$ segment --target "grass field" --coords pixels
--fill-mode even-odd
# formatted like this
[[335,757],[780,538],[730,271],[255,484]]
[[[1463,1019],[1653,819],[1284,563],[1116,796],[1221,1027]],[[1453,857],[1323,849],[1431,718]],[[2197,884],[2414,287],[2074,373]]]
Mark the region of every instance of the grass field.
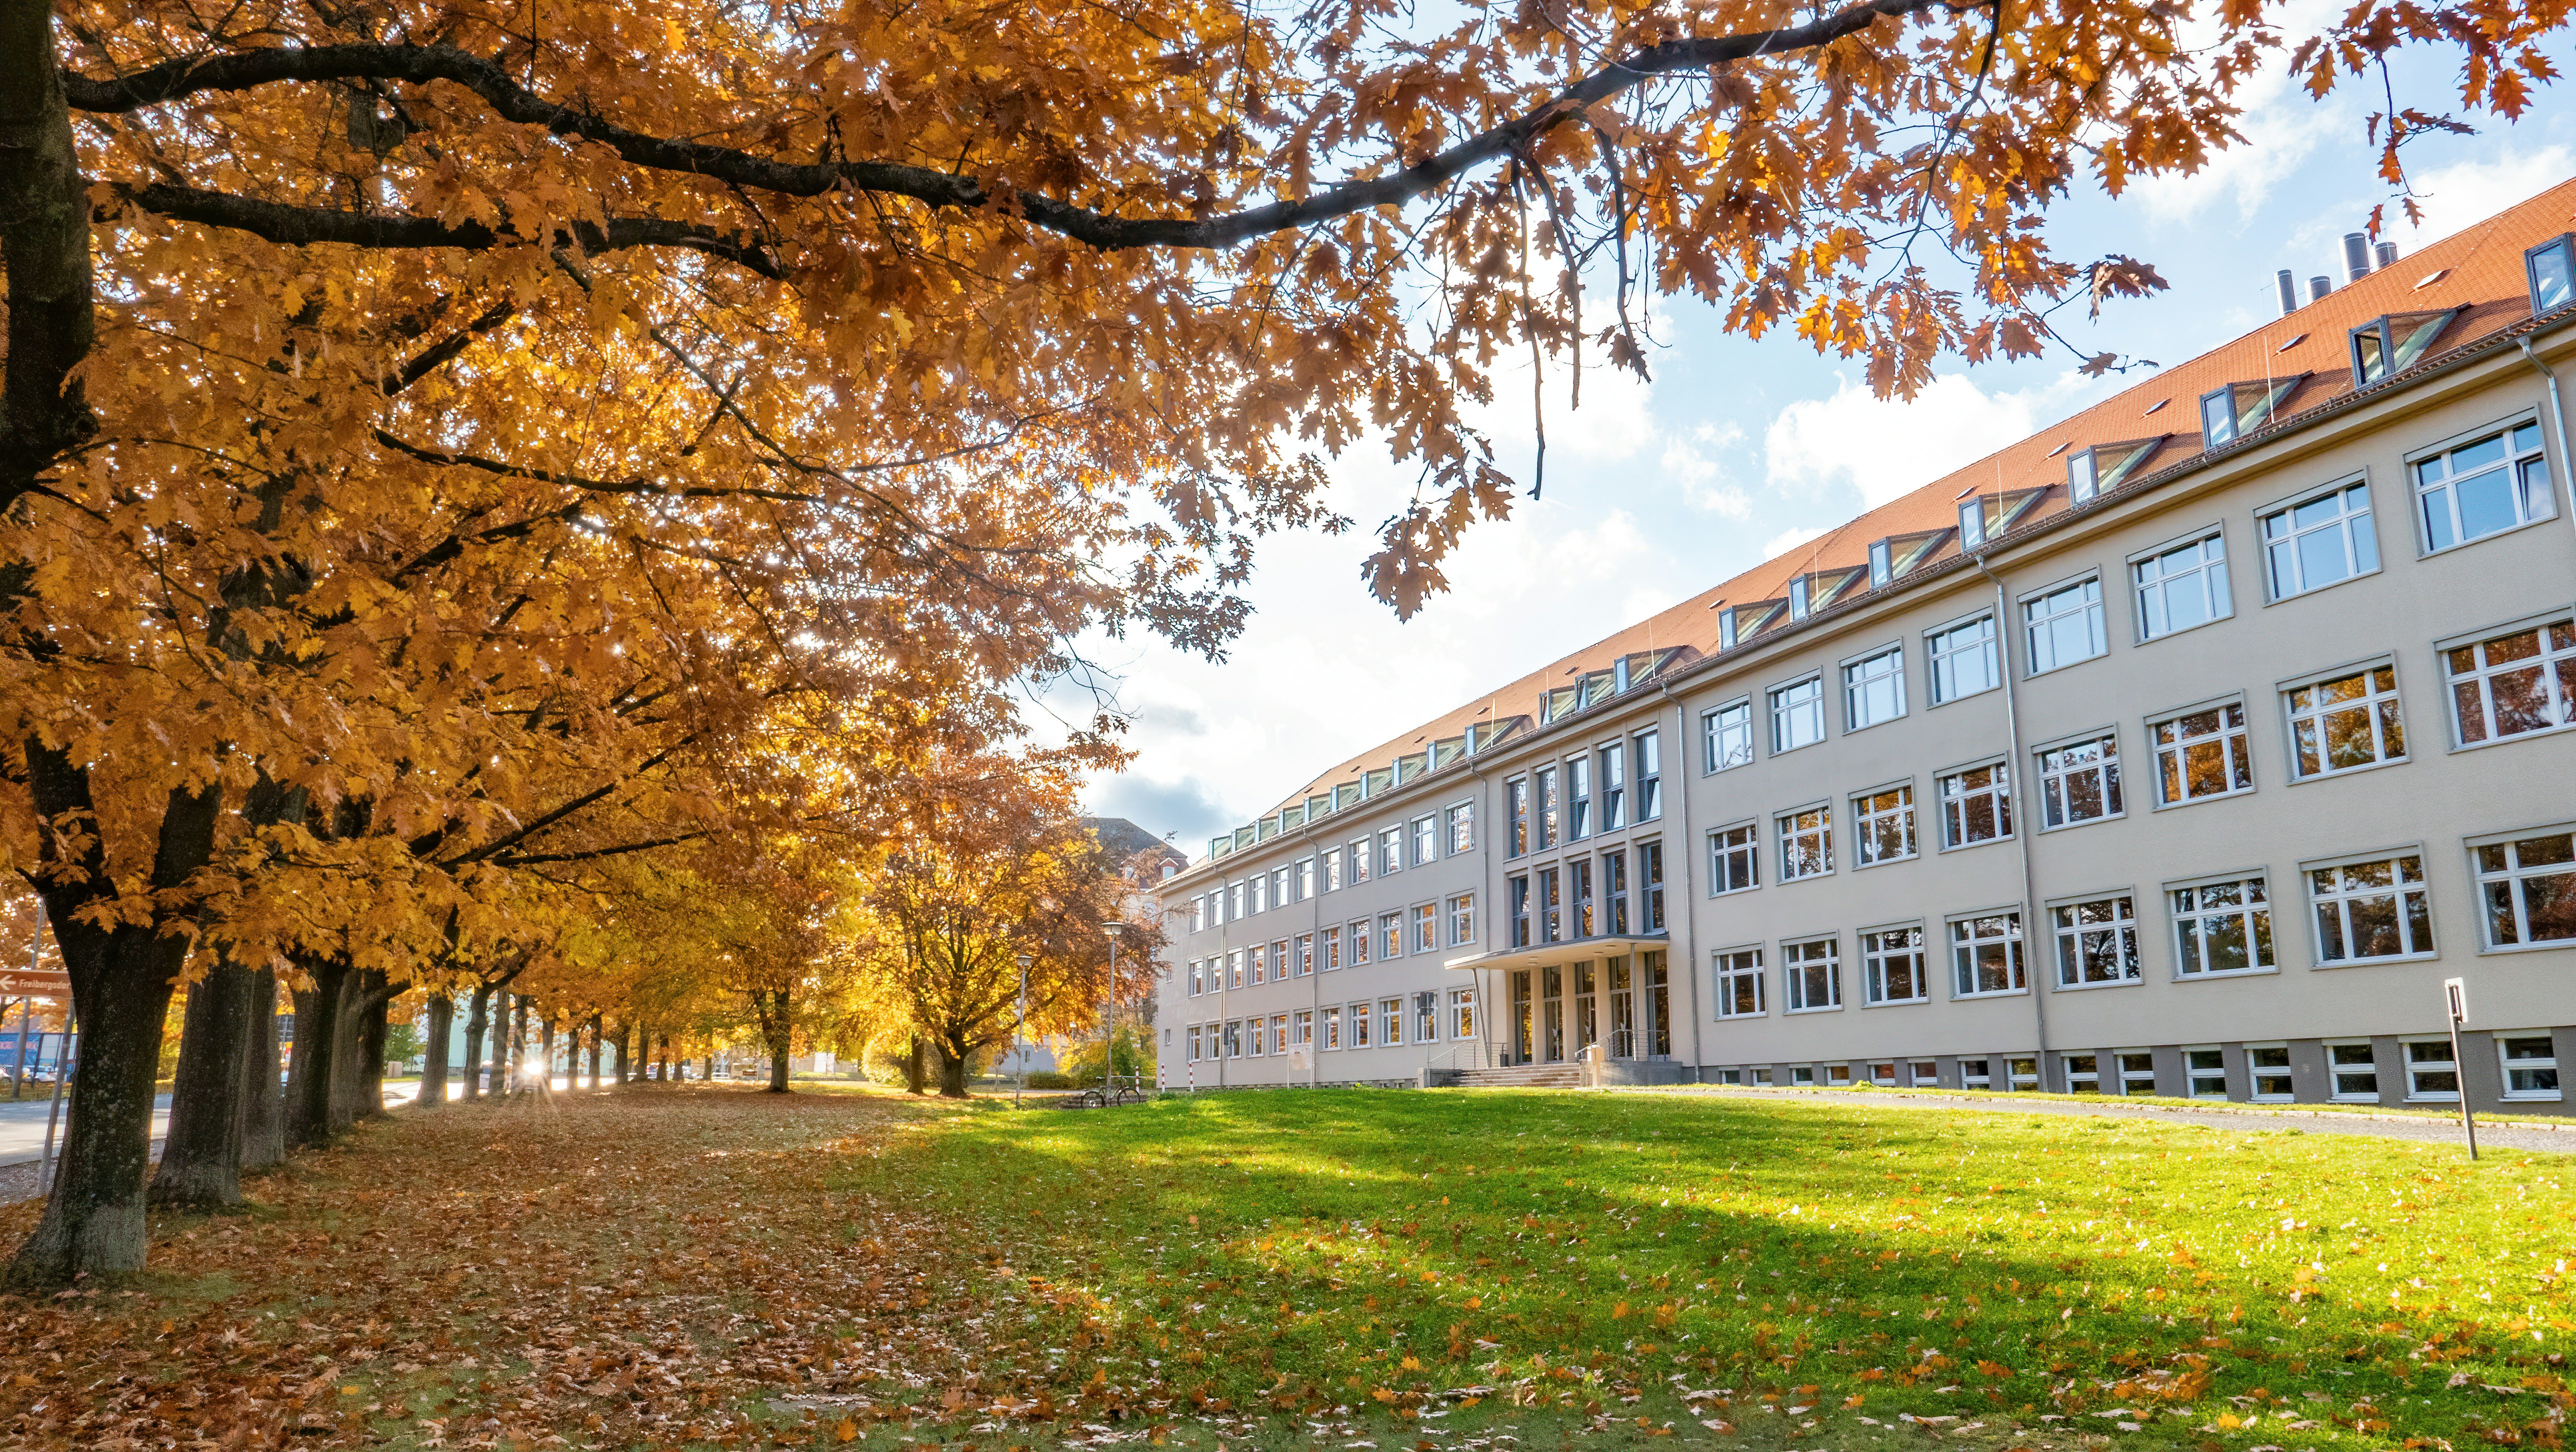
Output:
[[2137,1445],[2222,1450],[2558,1445],[2572,1404],[2563,1357],[2576,1338],[2576,1209],[2566,1157],[2505,1156],[2470,1165],[2455,1148],[2283,1131],[2243,1133],[2094,1119],[1586,1093],[1330,1092],[1201,1096],[1102,1114],[974,1112],[941,1120],[833,1176],[835,1184],[962,1222],[985,1258],[995,1345],[976,1395],[1109,1429],[1120,1413],[1182,1444],[1515,1447],[1660,1440],[1760,1448]]

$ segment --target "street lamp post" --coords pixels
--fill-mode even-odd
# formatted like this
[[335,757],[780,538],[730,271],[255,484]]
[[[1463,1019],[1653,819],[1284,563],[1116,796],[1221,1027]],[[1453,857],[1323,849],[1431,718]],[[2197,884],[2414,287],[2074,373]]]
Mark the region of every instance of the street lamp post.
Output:
[[1019,973],[1018,1022],[1015,1030],[1014,1047],[1018,1062],[1018,1076],[1014,1097],[1015,1108],[1020,1107],[1027,1074],[1025,1040],[1028,970],[1032,961],[1032,954],[1021,953],[1015,956]]
[[1108,979],[1104,995],[1104,1104],[1114,1103],[1114,1060],[1115,982],[1118,948],[1125,930],[1125,923],[1114,922],[1103,925],[1109,941]]

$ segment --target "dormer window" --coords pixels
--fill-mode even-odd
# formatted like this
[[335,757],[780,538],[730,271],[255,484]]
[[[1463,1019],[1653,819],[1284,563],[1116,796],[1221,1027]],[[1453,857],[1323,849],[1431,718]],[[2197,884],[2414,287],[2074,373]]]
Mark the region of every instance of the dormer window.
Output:
[[1981,547],[1986,541],[1986,513],[1982,497],[1972,497],[1959,503],[1959,528],[1963,550]]
[[2351,331],[2350,342],[2356,387],[2377,383],[2415,363],[2458,312],[2454,309],[2386,315]]
[[1790,617],[1794,620],[1804,620],[1809,612],[1810,583],[1806,577],[1799,577],[1790,581],[1788,598]]
[[[2044,488],[2012,491],[1990,496],[1974,496],[1959,502],[1961,553],[1967,553],[2008,532],[2032,512],[2049,491]],[[1912,558],[1917,561],[1939,542],[1940,533],[1914,537],[1927,541]],[[1896,564],[1900,571],[1913,563],[1900,550]]]
[[2576,299],[2576,236],[2563,235],[2526,250],[2525,259],[2532,313],[2536,316],[2550,312]]
[[1720,613],[1720,649],[1732,649],[1787,613],[1787,600],[1771,599],[1729,607]]
[[2163,444],[2164,435],[2153,439],[2113,442],[2075,451],[2067,455],[2067,473],[2070,498],[2077,504],[2087,503],[2101,494],[2117,487]]
[[1881,539],[1869,545],[1868,566],[1871,589],[1883,588],[1893,580],[1892,550],[1889,540]]
[[2308,375],[2303,374],[2287,379],[2233,384],[2201,396],[2200,405],[2205,449],[2213,449],[2260,427],[2271,419],[2275,410]]

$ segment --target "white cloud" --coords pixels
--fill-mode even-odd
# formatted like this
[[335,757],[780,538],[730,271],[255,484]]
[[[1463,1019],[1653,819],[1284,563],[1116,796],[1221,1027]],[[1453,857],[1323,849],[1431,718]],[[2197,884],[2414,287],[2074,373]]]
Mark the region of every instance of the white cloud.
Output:
[[[2294,182],[2321,145],[2360,136],[2361,112],[2337,95],[2320,104],[2310,97],[2288,65],[2276,62],[2259,68],[2239,85],[2231,99],[2240,109],[2234,128],[2246,139],[2215,154],[2195,173],[2158,175],[2139,180],[2133,191],[2155,223],[2189,222],[2222,200],[2233,201],[2239,224],[2247,221],[2286,184]],[[2265,18],[2266,23],[2293,37],[2310,35],[2340,22],[2347,0],[2296,0]],[[2182,44],[2186,52],[2208,53],[2226,23],[2216,7],[2208,7],[2183,27]]]
[[1750,495],[1732,480],[1731,472],[1717,455],[1740,449],[1747,438],[1741,426],[1728,422],[1721,424],[1702,423],[1686,431],[1667,434],[1659,462],[1666,476],[1680,487],[1685,501],[1696,508],[1739,522],[1749,518],[1753,508]]
[[2419,248],[2482,221],[2567,179],[2576,169],[2576,154],[2564,145],[2548,145],[2525,154],[2509,146],[2492,160],[2462,162],[2414,176],[2413,185],[2425,214],[2421,226],[2407,227],[2400,207],[2389,206],[2387,236],[2409,249]]
[[1800,527],[1786,531],[1765,542],[1762,552],[1766,561],[1777,558],[1806,543],[1821,537],[1829,531],[1823,527]]
[[1866,507],[1876,507],[2032,433],[2045,419],[2059,415],[2102,387],[2073,374],[2036,389],[1991,395],[1964,374],[1940,375],[1911,401],[1883,400],[1844,380],[1831,397],[1793,402],[1773,418],[1764,438],[1767,483],[1778,492],[1812,496],[1839,485],[1855,490]]

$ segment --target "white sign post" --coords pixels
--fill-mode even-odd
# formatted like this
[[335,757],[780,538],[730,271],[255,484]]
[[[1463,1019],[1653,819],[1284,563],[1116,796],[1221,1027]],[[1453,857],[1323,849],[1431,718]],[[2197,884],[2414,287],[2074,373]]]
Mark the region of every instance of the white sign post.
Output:
[[2459,1107],[2470,1158],[2475,1161],[2478,1157],[2472,1108],[2469,1101],[2465,1062],[2460,1049],[2460,1031],[2468,1016],[2464,980],[2454,976],[2443,983],[2454,1077],[2459,1097]]

